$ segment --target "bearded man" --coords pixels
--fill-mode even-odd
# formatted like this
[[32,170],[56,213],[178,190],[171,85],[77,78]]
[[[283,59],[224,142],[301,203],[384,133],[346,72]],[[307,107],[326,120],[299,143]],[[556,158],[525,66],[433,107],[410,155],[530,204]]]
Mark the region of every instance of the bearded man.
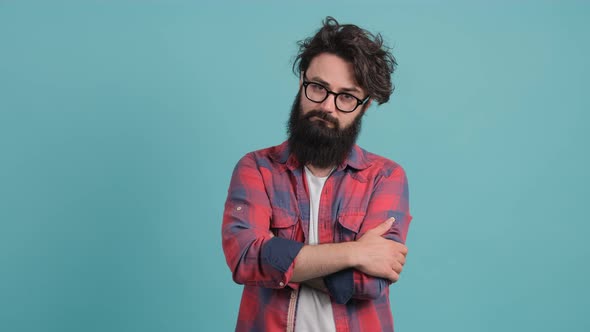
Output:
[[299,43],[300,49],[293,68],[299,76],[299,89],[293,104],[288,124],[288,140],[279,145],[246,154],[235,167],[226,200],[222,228],[222,242],[226,260],[236,282],[244,285],[236,331],[394,331],[388,286],[397,281],[404,265],[407,252],[405,242],[411,218],[409,210],[407,181],[403,168],[395,162],[364,150],[355,144],[360,131],[362,117],[373,101],[381,104],[387,102],[393,90],[391,77],[396,65],[395,59],[384,45],[381,37],[351,24],[340,24],[333,18],[327,17],[322,27],[314,36]]

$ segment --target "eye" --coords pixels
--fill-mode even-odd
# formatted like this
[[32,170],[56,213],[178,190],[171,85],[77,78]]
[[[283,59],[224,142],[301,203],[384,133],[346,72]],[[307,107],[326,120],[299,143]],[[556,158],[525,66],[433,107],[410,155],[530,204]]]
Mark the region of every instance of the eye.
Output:
[[343,93],[344,94],[340,94],[340,98],[341,98],[343,102],[351,102],[356,101],[356,98],[353,96],[349,94]]
[[322,86],[318,84],[314,83],[310,83],[309,85],[311,89],[315,92],[321,92],[325,91],[325,88]]

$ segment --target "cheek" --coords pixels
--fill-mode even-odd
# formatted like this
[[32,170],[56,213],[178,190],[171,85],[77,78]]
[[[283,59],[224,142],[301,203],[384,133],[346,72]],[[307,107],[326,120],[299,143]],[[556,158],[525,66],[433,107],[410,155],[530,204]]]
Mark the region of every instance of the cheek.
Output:
[[304,97],[304,100],[301,100],[301,101],[300,105],[302,114],[304,115],[310,111],[311,111],[318,108],[315,108],[316,105],[318,105],[309,101]]
[[310,101],[304,96],[302,95],[300,98],[300,104],[303,111],[307,111],[313,109],[313,107],[318,104],[316,104]]

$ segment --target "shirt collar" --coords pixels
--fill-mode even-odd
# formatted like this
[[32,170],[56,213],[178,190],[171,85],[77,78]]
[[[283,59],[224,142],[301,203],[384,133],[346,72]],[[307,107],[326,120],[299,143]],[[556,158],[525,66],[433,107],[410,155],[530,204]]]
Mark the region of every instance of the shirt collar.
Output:
[[[348,166],[357,170],[362,170],[371,166],[371,162],[367,155],[366,151],[355,144],[343,164],[339,165],[336,169],[341,170]],[[273,147],[273,148],[270,154],[271,159],[279,163],[284,164],[291,170],[297,169],[301,166],[297,159],[290,151],[287,140],[280,145]]]

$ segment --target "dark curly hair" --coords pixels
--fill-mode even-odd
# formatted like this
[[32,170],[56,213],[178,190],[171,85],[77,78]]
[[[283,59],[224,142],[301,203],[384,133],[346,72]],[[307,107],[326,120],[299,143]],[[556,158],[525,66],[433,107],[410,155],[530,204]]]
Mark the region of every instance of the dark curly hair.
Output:
[[397,63],[390,50],[384,43],[381,34],[374,35],[368,31],[352,24],[340,24],[332,17],[328,16],[323,22],[323,26],[314,36],[298,42],[299,52],[293,64],[293,72],[299,76],[308,68],[312,59],[319,54],[326,52],[339,56],[353,65],[356,80],[368,93],[372,98],[380,104],[386,103],[394,89],[391,78]]

